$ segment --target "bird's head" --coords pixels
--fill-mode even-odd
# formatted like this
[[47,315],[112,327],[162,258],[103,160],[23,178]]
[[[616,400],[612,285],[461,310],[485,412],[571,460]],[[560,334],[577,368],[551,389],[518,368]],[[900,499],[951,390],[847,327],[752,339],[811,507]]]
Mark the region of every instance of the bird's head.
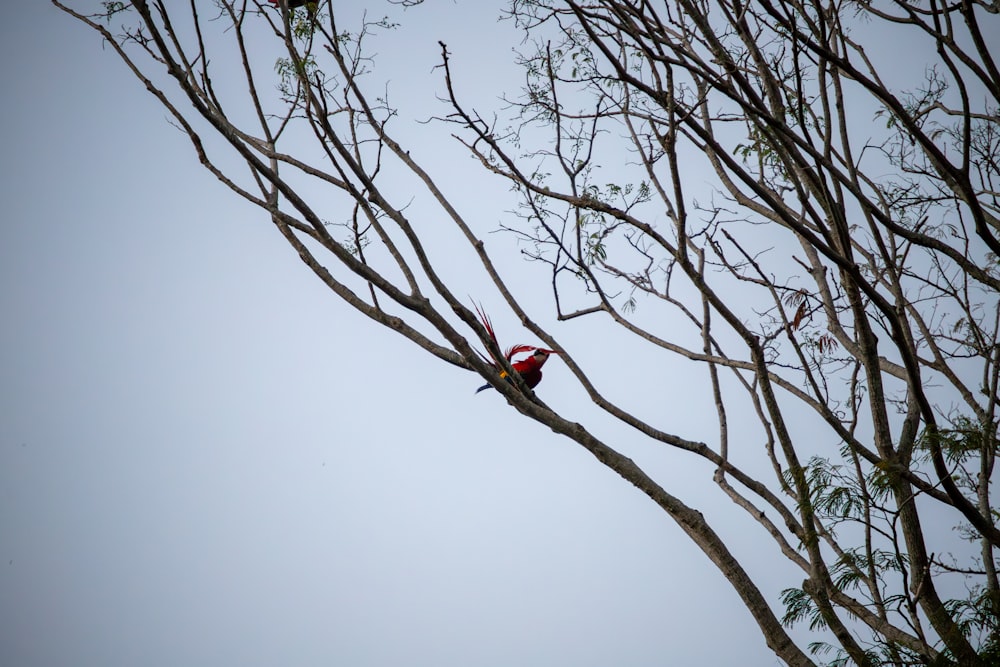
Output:
[[551,354],[559,354],[559,352],[555,350],[551,350],[542,348],[535,348],[532,357],[535,361],[538,367],[545,363],[545,362]]

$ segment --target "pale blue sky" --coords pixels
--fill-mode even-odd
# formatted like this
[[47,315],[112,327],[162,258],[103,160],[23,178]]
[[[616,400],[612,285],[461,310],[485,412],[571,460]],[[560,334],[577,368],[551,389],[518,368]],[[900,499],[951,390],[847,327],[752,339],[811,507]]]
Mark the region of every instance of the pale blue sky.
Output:
[[[0,662],[11,667],[224,665],[599,666],[778,664],[726,582],[663,512],[578,447],[516,414],[494,393],[472,394],[480,378],[438,362],[344,306],[307,271],[261,213],[238,201],[199,166],[185,138],[97,36],[41,0],[10,9],[2,25],[3,163],[0,261]],[[428,114],[436,108],[438,38],[449,42],[469,95],[493,101],[504,78],[489,68],[513,57],[503,40],[482,51],[497,11],[472,3],[436,1],[422,8],[379,56],[412,68],[391,90],[398,101]],[[713,515],[719,530],[734,534],[733,510],[704,504],[712,473],[599,417],[594,427],[686,500]],[[690,385],[680,366],[652,367],[641,362],[611,389],[651,398],[639,410],[676,410],[677,431],[712,417],[687,411],[682,400]],[[471,162],[447,163],[446,137],[414,134],[415,155],[443,154],[431,161],[469,216],[482,215],[483,230],[495,228],[509,202],[450,176],[473,169]],[[588,415],[585,396],[554,359],[539,394],[554,406]],[[772,601],[788,582],[766,560],[748,563]],[[558,330],[577,353],[599,359],[616,346],[587,340],[586,332]],[[522,336],[513,319],[495,321],[507,343]],[[529,293],[538,268],[525,268],[515,287]]]
[[[511,412],[496,394],[472,395],[480,379],[440,363],[350,311],[307,272],[262,215],[236,200],[199,167],[188,144],[100,39],[44,2],[19,3],[3,21],[3,197],[7,207],[0,233],[0,368],[0,657],[15,667],[74,665],[592,665],[721,664],[738,654],[745,664],[775,664],[733,593],[662,511],[571,443]],[[460,54],[462,35],[411,29],[398,44],[432,82],[440,37]],[[437,2],[427,24],[454,31],[465,20],[452,3]],[[561,368],[551,361],[541,395],[558,403]],[[407,96],[430,110],[435,90],[416,83]],[[638,451],[663,468],[671,459],[646,448]],[[510,320],[496,322],[506,339],[520,335]],[[727,615],[726,642],[717,641],[720,617]],[[496,58],[509,58],[508,45],[497,44]],[[492,9],[472,19],[492,22]]]

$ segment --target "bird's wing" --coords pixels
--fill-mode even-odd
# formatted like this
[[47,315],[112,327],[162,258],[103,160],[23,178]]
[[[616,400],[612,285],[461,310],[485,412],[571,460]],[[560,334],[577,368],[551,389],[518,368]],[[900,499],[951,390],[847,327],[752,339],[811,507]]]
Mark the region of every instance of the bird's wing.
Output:
[[532,357],[528,357],[519,361],[512,363],[512,368],[520,374],[534,367],[534,361]]
[[520,344],[522,345],[516,345],[509,348],[508,349],[505,354],[508,361],[511,361],[513,356],[520,353],[525,352],[533,352],[536,348],[532,346],[526,345]]

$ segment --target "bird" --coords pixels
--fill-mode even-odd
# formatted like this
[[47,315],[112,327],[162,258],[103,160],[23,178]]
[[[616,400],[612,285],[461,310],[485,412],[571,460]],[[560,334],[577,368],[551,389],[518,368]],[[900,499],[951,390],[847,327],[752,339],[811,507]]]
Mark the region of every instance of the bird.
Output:
[[[288,5],[289,9],[293,9],[299,7],[313,5],[313,8],[310,10],[312,14],[312,11],[317,3],[317,0],[288,0]],[[279,0],[268,0],[271,4],[276,6],[280,8],[280,4]]]
[[[559,353],[559,351],[520,344],[508,348],[504,353],[506,360],[524,381],[529,388],[533,388],[539,384],[542,378],[542,367],[550,355]],[[499,345],[491,321],[479,305],[475,307],[480,320],[494,344],[499,350]],[[491,359],[479,352],[481,357],[500,371],[500,376],[510,381],[506,371],[502,370],[502,364],[496,359]],[[524,352],[531,352],[530,356],[514,362],[513,357]],[[476,393],[492,388],[491,384],[487,383],[477,389]]]

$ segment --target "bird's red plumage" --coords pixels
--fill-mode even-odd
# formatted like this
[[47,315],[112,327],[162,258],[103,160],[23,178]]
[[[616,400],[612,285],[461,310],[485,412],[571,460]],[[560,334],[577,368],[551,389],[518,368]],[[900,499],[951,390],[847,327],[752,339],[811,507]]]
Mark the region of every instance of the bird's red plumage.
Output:
[[545,358],[540,361],[533,355],[525,359],[519,361],[512,364],[514,371],[518,373],[529,387],[533,388],[541,381],[542,377],[541,366],[544,364]]

